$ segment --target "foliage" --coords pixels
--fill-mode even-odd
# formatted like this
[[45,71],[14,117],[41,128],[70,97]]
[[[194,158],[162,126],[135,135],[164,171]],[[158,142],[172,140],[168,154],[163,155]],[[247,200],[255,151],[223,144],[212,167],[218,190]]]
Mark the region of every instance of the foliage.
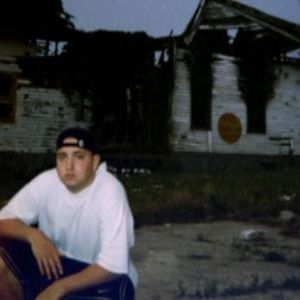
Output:
[[[4,32],[15,32],[16,35],[31,38],[43,38],[47,39],[58,40],[63,37],[66,33],[70,33],[74,27],[71,21],[71,16],[64,12],[61,0],[29,0],[25,1],[12,0],[3,2],[0,12],[0,29]],[[64,17],[61,17],[63,13]]]
[[63,77],[63,87],[66,93],[71,96],[75,93],[80,94],[81,103],[76,104],[80,109],[84,109],[86,99],[90,99],[92,103],[91,111],[93,116],[92,127],[98,137],[100,143],[111,150],[118,149],[117,151],[154,152],[168,149],[169,119],[169,106],[168,102],[171,85],[171,64],[165,64],[160,68],[154,64],[154,52],[156,46],[154,40],[142,32],[130,33],[120,32],[97,31],[89,33],[77,33],[69,42],[62,56],[65,73]]
[[45,57],[21,57],[18,62],[22,69],[24,76],[30,79],[32,86],[42,86],[53,88],[61,88],[68,97],[69,103],[76,108],[78,121],[85,119],[85,114],[92,117],[92,128],[99,142],[103,146],[102,150],[109,152],[146,153],[169,152],[170,110],[169,100],[173,82],[171,58],[156,65],[154,59],[155,49],[168,51],[169,44],[168,40],[161,42],[148,36],[142,32],[133,33],[105,31],[98,31],[94,32],[75,32],[66,45],[61,55]]
[[40,172],[53,167],[55,163],[54,155],[49,153],[45,154],[33,154],[17,153],[1,152],[0,164],[0,168],[3,172],[0,172],[0,206],[15,193],[20,188]]

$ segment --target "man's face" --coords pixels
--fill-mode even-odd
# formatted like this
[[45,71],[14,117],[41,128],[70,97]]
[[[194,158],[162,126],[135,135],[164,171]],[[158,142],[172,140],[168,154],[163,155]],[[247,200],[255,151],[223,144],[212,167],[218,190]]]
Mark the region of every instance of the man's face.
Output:
[[[78,192],[82,190],[86,187],[91,184],[95,176],[96,171],[100,162],[100,156],[94,154],[88,150],[82,149],[76,146],[68,146],[58,149],[56,155],[56,165],[59,177],[68,189],[72,192]],[[75,143],[78,141],[74,138],[65,138],[64,143]]]

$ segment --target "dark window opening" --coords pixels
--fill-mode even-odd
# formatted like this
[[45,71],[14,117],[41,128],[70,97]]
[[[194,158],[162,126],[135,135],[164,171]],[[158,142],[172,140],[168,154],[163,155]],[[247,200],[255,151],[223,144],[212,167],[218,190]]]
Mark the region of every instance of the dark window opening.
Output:
[[197,32],[189,50],[190,50],[187,59],[188,67],[190,72],[191,92],[191,129],[206,130],[211,130],[211,109],[213,80],[212,71],[212,54],[226,39],[223,32],[218,32],[217,36],[206,31]]
[[277,65],[274,63],[273,58],[262,53],[258,55],[250,54],[241,58],[239,62],[239,87],[243,99],[247,107],[247,129],[248,133],[259,133],[263,134],[266,133],[266,108],[269,101],[271,101],[274,96],[275,87],[278,78]]
[[209,76],[199,76],[199,80],[192,80],[192,85],[191,90],[192,88],[191,107],[191,129],[198,129],[207,130],[211,129],[211,96],[212,98],[211,89],[211,80]]
[[14,122],[15,104],[16,82],[16,78],[13,75],[4,73],[0,73],[0,121],[3,122]]
[[247,129],[248,133],[266,133],[266,110],[265,103],[249,102],[247,104],[247,125],[248,123]]

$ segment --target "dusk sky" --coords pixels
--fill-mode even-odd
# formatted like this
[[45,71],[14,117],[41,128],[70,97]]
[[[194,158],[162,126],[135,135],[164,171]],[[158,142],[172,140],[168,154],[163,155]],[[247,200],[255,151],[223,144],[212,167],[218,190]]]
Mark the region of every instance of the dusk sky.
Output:
[[[74,16],[73,20],[77,29],[89,31],[102,29],[107,30],[130,31],[130,32],[139,31],[145,31],[151,36],[156,37],[169,35],[172,29],[174,35],[181,34],[197,7],[199,0],[63,0],[64,9],[69,13]],[[243,3],[251,5],[275,16],[289,20],[300,25],[300,0],[239,0]]]

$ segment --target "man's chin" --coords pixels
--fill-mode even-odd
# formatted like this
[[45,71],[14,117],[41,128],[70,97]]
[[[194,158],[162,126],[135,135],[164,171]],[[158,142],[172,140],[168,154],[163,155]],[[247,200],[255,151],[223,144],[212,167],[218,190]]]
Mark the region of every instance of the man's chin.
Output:
[[63,182],[67,189],[73,192],[74,190],[75,192],[78,188],[78,183],[71,180],[64,180]]
[[62,182],[66,187],[69,190],[74,193],[78,192],[82,190],[88,186],[92,183],[94,177],[90,178],[90,180],[83,181],[78,178],[73,177],[71,178],[63,178]]

